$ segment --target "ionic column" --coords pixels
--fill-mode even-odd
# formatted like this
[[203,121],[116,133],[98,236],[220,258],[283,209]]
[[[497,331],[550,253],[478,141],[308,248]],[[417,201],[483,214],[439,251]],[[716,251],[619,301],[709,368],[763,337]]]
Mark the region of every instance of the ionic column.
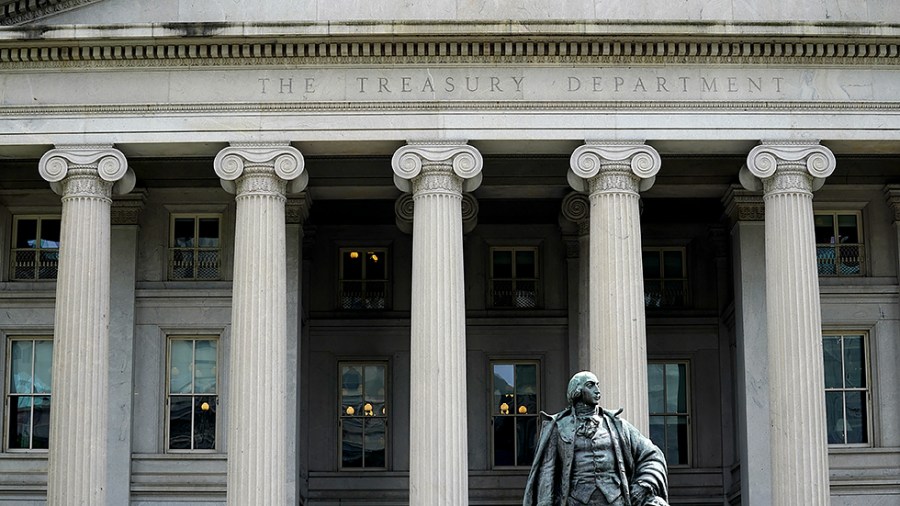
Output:
[[740,180],[748,190],[763,189],[765,206],[766,288],[772,469],[772,504],[777,505],[828,505],[830,500],[824,405],[821,319],[812,200],[812,192],[821,186],[834,169],[836,160],[828,149],[815,143],[764,143],[750,151]]
[[300,152],[287,144],[233,144],[218,153],[214,161],[215,170],[226,190],[236,195],[235,257],[234,262],[230,364],[227,495],[227,504],[237,506],[286,504],[288,456],[287,407],[287,311],[285,215],[285,193],[303,191],[308,179]]
[[590,202],[589,348],[590,368],[599,378],[603,395],[602,405],[610,409],[624,408],[624,417],[645,434],[649,431],[646,337],[639,201],[639,191],[649,189],[661,164],[659,155],[652,147],[636,142],[632,143],[588,143],[574,150],[570,162],[569,182],[577,191],[588,191]]
[[110,216],[111,195],[128,193],[134,186],[135,179],[123,154],[109,145],[96,146],[60,146],[47,152],[39,162],[40,174],[62,198],[61,233],[58,268],[54,335],[51,421],[48,476],[48,504],[107,504],[107,454],[110,291]]
[[577,319],[574,323],[576,338],[574,343],[576,351],[576,355],[573,366],[577,366],[577,370],[571,373],[591,369],[591,354],[589,324],[589,273],[590,245],[590,203],[588,198],[580,193],[574,192],[569,194],[563,199],[561,213],[564,219],[574,224],[577,231],[577,255],[574,259],[577,264],[577,280],[575,284],[577,288]]
[[435,506],[442,505],[454,506],[468,503],[465,297],[463,263],[463,247],[462,192],[476,189],[481,181],[482,158],[477,149],[460,142],[436,143],[411,143],[397,150],[392,159],[395,183],[403,191],[412,192],[414,200],[411,327],[410,434],[410,504]]

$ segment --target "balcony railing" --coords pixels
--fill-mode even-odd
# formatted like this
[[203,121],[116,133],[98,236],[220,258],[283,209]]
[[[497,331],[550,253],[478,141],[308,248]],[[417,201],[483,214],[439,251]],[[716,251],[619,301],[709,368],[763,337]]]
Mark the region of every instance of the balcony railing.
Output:
[[52,280],[57,278],[58,269],[59,249],[43,249],[39,250],[31,249],[13,249],[11,257],[12,259],[12,279],[19,280]]
[[220,252],[218,248],[169,248],[169,280],[189,280],[193,279],[204,280],[215,280],[220,278]]
[[375,310],[386,309],[387,303],[387,281],[340,281],[339,302],[340,309],[355,310]]
[[866,274],[865,253],[864,244],[856,243],[846,243],[842,244],[817,244],[817,262],[818,274],[821,276],[861,276]]
[[645,308],[661,308],[684,307],[688,304],[688,289],[686,280],[652,280],[644,279],[644,286]]

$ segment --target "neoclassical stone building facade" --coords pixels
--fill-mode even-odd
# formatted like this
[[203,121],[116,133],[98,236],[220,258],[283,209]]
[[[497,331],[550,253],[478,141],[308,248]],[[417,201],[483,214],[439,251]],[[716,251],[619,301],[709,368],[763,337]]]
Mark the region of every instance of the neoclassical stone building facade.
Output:
[[607,408],[618,408],[664,450],[669,464],[672,504],[885,505],[900,501],[900,45],[900,13],[889,0],[776,2],[708,1],[618,3],[595,1],[260,2],[0,1],[0,186],[0,366],[4,409],[0,421],[0,504],[248,504],[496,505],[520,503],[541,412],[563,409],[567,378],[583,368],[598,373]]

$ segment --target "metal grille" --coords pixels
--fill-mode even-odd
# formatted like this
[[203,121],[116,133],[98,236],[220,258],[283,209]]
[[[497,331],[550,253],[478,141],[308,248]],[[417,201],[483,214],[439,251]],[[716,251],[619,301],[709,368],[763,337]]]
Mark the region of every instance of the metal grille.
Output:
[[220,275],[220,252],[218,248],[170,248],[169,265],[169,279],[218,279]]
[[847,243],[843,244],[817,244],[817,260],[818,274],[821,276],[861,276],[865,274],[865,253],[864,244],[856,243]]

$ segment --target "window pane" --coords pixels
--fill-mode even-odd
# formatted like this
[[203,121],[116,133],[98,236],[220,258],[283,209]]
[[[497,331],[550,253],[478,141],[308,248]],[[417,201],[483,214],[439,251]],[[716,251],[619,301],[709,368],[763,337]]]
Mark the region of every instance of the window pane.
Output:
[[834,336],[827,336],[823,338],[823,349],[825,381],[825,388],[840,388],[843,386],[842,381],[842,364],[841,341],[840,337]]
[[685,364],[666,364],[666,380],[667,384],[666,393],[667,398],[666,409],[668,413],[687,413],[685,369]]
[[342,366],[342,415],[362,415],[362,372],[360,366]]
[[36,340],[34,347],[35,354],[34,369],[34,389],[35,393],[50,393],[52,377],[52,352],[53,342],[50,340]]
[[665,413],[664,396],[664,371],[665,365],[658,363],[650,363],[648,367],[649,401],[649,409],[650,413]]
[[534,308],[537,304],[536,285],[535,281],[520,281],[516,281],[516,290],[514,296],[514,307],[519,308]]
[[517,446],[516,455],[516,466],[530,466],[534,458],[534,453],[536,444],[537,416],[527,416],[525,417],[516,417],[516,442]]
[[216,423],[216,396],[198,396],[194,398],[194,435],[193,440],[194,444],[193,449],[215,449]]
[[341,423],[342,429],[342,447],[341,454],[343,468],[360,468],[363,464],[363,424],[366,419],[360,418],[344,418]]
[[663,281],[663,287],[662,300],[661,304],[665,306],[684,306],[685,284],[683,281]]
[[14,269],[13,276],[16,279],[33,279],[35,276],[35,272],[37,255],[37,251],[16,251],[14,254],[13,265]]
[[16,248],[36,248],[38,244],[37,241],[37,219],[19,219],[16,223]]
[[381,251],[371,251],[366,253],[366,279],[371,280],[381,280],[386,279],[386,254]]
[[33,384],[32,381],[32,364],[33,340],[14,340],[11,345],[11,364],[10,393],[31,393]]
[[345,280],[362,280],[363,278],[362,269],[364,257],[360,251],[348,251],[342,253],[342,278]]
[[533,364],[516,365],[516,414],[537,414],[537,367]]
[[194,228],[195,220],[192,218],[175,218],[173,226],[174,247],[179,247],[183,248],[188,247],[194,247]]
[[658,251],[644,251],[642,259],[643,267],[643,276],[647,279],[657,279],[661,278],[661,271],[660,256]]
[[364,370],[365,378],[365,385],[364,400],[373,405],[373,411],[375,415],[380,415],[385,402],[385,366],[381,365],[366,365]]
[[536,278],[536,272],[535,251],[531,250],[520,250],[515,252],[516,264],[516,278]]
[[653,443],[660,448],[664,450],[666,441],[665,432],[665,421],[666,417],[662,416],[650,416],[650,438]]
[[61,219],[41,219],[41,248],[59,248],[61,233]]
[[12,449],[25,449],[30,448],[31,428],[31,396],[20,396],[18,397],[10,397],[9,404],[8,448]]
[[506,250],[493,250],[493,278],[512,278],[512,251]]
[[825,392],[826,421],[826,428],[828,444],[844,444],[844,438],[843,400],[843,394],[840,392]]
[[684,263],[683,260],[683,254],[679,249],[674,251],[663,251],[664,263],[664,276],[667,278],[677,278],[684,277],[683,270]]
[[687,464],[688,432],[687,417],[683,416],[671,417],[667,417],[667,437],[666,456],[668,464]]
[[845,393],[846,406],[847,444],[859,444],[867,442],[866,438],[867,431],[866,427],[867,423],[867,417],[865,399],[865,393],[860,391],[851,391]]
[[51,397],[36,397],[33,399],[34,407],[32,418],[32,443],[31,448],[36,449],[47,449],[49,445],[50,417],[51,401]]
[[169,428],[169,449],[191,449],[191,428],[192,398],[187,396],[181,396],[179,397],[170,397]]
[[202,248],[215,248],[219,246],[219,218],[198,218],[198,225],[198,246]]
[[194,393],[215,393],[217,386],[217,342],[214,340],[196,340],[195,345],[194,384]]
[[381,418],[369,418],[365,419],[364,456],[364,467],[370,467],[381,468],[386,467],[385,432],[385,421]]
[[515,417],[509,416],[496,416],[493,418],[494,432],[494,464],[497,466],[511,466],[515,465],[515,457],[514,453],[515,443]]
[[58,250],[44,250],[40,252],[40,258],[38,274],[38,279],[53,279],[57,278],[59,254]]
[[170,393],[192,393],[192,382],[193,340],[176,339],[170,341],[170,369],[169,373]]
[[493,364],[493,396],[494,400],[493,405],[493,414],[509,414],[513,412],[513,407],[515,402],[514,395],[514,364]]
[[833,215],[827,214],[816,214],[814,218],[815,226],[816,243],[825,244],[834,243],[834,219]]
[[840,237],[840,243],[859,243],[859,238],[857,220],[857,216],[854,214],[846,214],[842,215],[838,215],[838,233]]
[[844,386],[847,388],[865,388],[865,369],[864,371],[865,356],[863,346],[863,340],[861,336],[846,336],[843,338],[844,348]]

